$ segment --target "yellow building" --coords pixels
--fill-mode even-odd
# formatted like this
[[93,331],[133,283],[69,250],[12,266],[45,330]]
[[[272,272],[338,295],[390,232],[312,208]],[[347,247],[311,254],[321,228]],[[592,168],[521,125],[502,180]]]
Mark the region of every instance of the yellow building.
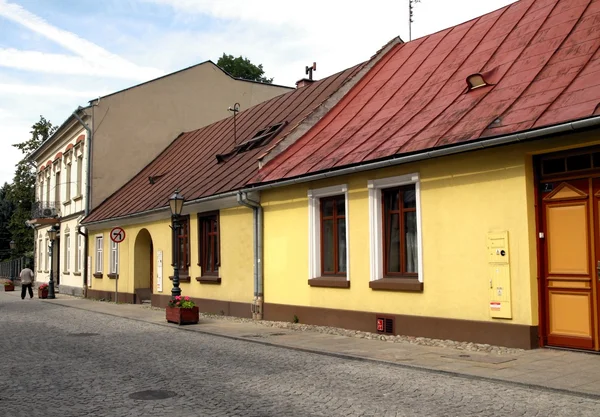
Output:
[[[145,239],[147,229],[155,251],[169,251],[167,198],[176,187],[192,200],[185,205],[189,225],[176,240],[178,265],[192,278],[183,291],[200,299],[201,310],[267,319],[336,326],[374,332],[470,341],[526,348],[549,345],[600,351],[600,204],[600,42],[592,31],[598,8],[552,1],[522,0],[484,16],[408,43],[391,42],[367,63],[345,71],[348,80],[317,107],[301,124],[273,114],[275,100],[255,110],[269,115],[267,124],[251,117],[238,118],[239,141],[219,132],[230,132],[231,119],[181,136],[157,159],[92,213],[86,224],[106,236],[112,226],[124,226],[131,239]],[[127,265],[127,291],[133,297],[140,270],[152,271],[159,266],[154,255],[149,267]],[[97,295],[109,295],[111,282],[103,277],[92,283]],[[302,108],[292,94],[308,93],[314,84],[291,93],[287,108]],[[152,288],[154,304],[164,305],[168,296]],[[201,280],[219,281],[219,286],[213,293]],[[102,256],[108,249],[103,241],[97,264],[109,265]],[[137,249],[134,240],[128,244],[129,258]],[[219,263],[210,255],[220,249]],[[235,282],[225,292],[224,280]]]

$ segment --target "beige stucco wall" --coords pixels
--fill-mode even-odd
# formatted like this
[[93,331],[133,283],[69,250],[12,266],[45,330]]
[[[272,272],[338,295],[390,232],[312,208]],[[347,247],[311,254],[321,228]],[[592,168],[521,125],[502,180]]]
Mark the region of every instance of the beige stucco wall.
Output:
[[168,76],[95,101],[93,109],[93,121],[94,129],[92,165],[92,208],[96,207],[105,199],[136,174],[162,151],[182,132],[194,130],[232,115],[227,109],[237,102],[242,110],[292,90],[284,87],[237,80],[230,77],[213,64],[208,62]]

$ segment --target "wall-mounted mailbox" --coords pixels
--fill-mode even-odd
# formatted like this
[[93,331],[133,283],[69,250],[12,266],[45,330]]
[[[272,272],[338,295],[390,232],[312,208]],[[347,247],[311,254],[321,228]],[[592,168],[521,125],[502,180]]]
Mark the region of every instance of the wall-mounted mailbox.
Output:
[[508,231],[503,232],[498,232],[488,233],[487,238],[487,244],[489,277],[489,288],[490,298],[489,311],[492,318],[512,319],[511,298],[511,286],[510,273]]

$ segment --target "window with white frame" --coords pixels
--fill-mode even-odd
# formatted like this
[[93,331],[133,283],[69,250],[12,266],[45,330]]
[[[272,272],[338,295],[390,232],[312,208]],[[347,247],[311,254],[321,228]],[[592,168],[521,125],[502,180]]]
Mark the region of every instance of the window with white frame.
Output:
[[420,186],[418,173],[400,176],[368,181],[369,197],[371,282],[387,278],[396,278],[423,283],[421,218],[420,209]]
[[78,155],[77,158],[77,197],[81,196],[82,195],[83,183],[83,155]]
[[66,193],[65,202],[68,202],[71,198],[71,163],[69,158],[68,162],[66,157],[65,159],[66,180],[65,182],[66,188]]
[[348,190],[346,184],[342,185],[308,190],[309,212],[309,279],[320,278],[337,278],[343,280],[349,280],[348,198]]
[[64,267],[63,271],[67,273],[69,273],[71,268],[71,237],[69,228],[65,228],[65,235],[64,239],[65,241],[64,246],[65,244],[64,257]]
[[38,271],[42,271],[43,257],[44,259],[43,253],[44,255],[44,248],[42,239],[39,239],[38,242],[38,258],[37,269]]
[[110,274],[114,275],[118,274],[119,254],[119,251],[118,244],[111,240],[110,243]]
[[103,237],[104,236],[100,235],[95,237],[95,272],[99,274],[102,274],[103,270]]
[[46,238],[45,241],[45,247],[47,252],[47,256],[45,258],[45,266],[44,271],[48,271],[49,266],[51,262],[50,255],[51,257],[50,248],[50,243],[48,238]]
[[79,273],[81,270],[82,265],[83,249],[83,236],[78,234],[77,237],[77,252],[75,262],[75,272]]

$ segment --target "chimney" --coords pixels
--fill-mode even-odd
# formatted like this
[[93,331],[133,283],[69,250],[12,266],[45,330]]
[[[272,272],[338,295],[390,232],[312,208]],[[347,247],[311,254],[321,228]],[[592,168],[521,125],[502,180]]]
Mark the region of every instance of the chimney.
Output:
[[301,88],[311,84],[316,81],[306,78],[302,78],[296,82],[296,88]]

